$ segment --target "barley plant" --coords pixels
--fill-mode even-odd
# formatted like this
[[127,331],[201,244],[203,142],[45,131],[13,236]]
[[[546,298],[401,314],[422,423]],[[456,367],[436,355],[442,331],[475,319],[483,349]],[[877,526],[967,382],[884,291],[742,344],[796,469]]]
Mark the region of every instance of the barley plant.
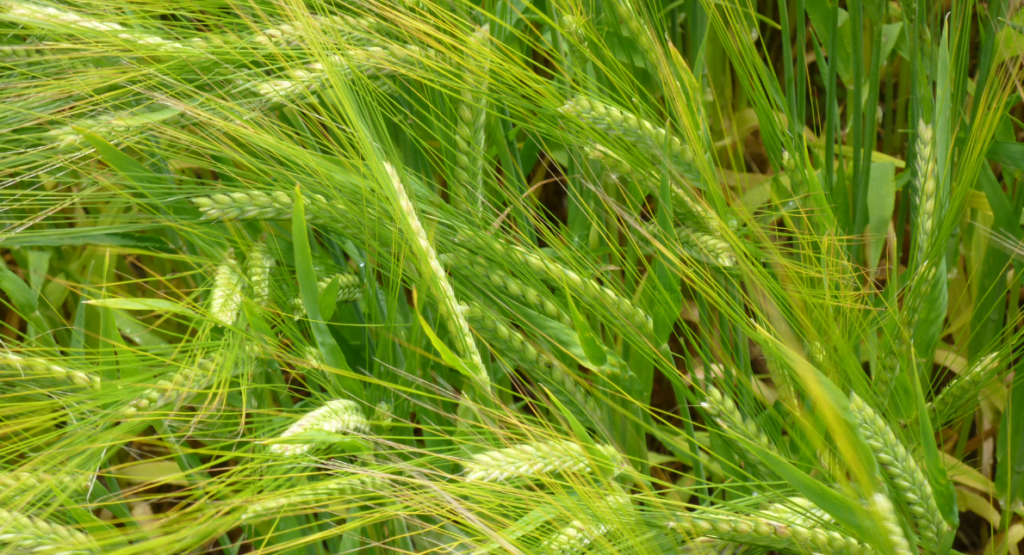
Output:
[[674,554],[1019,555],[1024,542],[1024,377],[1021,373],[1024,192],[1024,13],[1018,2],[834,0],[359,0],[0,0],[0,554],[267,554],[638,555]]

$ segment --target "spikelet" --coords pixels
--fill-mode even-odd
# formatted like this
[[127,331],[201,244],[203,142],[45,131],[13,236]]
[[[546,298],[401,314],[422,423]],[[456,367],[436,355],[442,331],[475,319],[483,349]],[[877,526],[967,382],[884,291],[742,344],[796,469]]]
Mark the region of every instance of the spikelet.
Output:
[[[470,461],[464,462],[466,482],[503,482],[520,479],[535,479],[557,473],[568,473],[589,474],[593,473],[592,463],[601,463],[592,459],[580,445],[575,442],[561,440],[540,443],[524,444],[504,449],[489,451],[472,456]],[[598,446],[604,456],[611,460],[616,474],[620,471],[623,464],[621,455],[611,446]]]
[[59,149],[79,143],[83,137],[74,127],[82,127],[97,135],[105,136],[120,132],[133,132],[138,131],[156,122],[170,123],[177,116],[178,112],[174,110],[153,110],[144,113],[134,112],[126,112],[86,118],[77,121],[74,126],[69,125],[50,130],[45,135],[55,137]]
[[493,348],[500,351],[501,356],[509,358],[525,371],[531,371],[532,379],[543,382],[562,390],[593,414],[598,409],[594,399],[583,390],[574,380],[568,368],[555,358],[544,352],[537,349],[519,332],[504,324],[483,307],[474,304],[470,307],[465,307],[464,311],[473,323],[476,330]]
[[25,2],[7,0],[0,4],[7,8],[7,15],[23,21],[45,25],[66,26],[85,30],[102,31],[123,31],[124,27],[117,23],[109,22],[103,22],[80,16],[72,12],[63,11],[49,6],[39,6]]
[[[348,400],[332,400],[320,407],[304,415],[281,434],[279,438],[287,438],[304,432],[319,431],[357,435],[363,435],[369,432],[368,425],[357,402]],[[280,443],[271,445],[270,452],[285,455],[296,455],[306,453],[313,447],[313,443]]]
[[900,525],[892,503],[883,493],[874,493],[871,505],[881,525],[887,541],[892,548],[894,555],[912,555],[912,550]]
[[851,392],[850,405],[859,430],[872,450],[879,465],[895,492],[905,503],[916,525],[923,544],[926,548],[934,551],[938,548],[940,536],[948,530],[936,504],[931,486],[917,463],[882,418],[855,394]]
[[[281,191],[275,191],[269,194],[258,191],[238,191],[229,193],[220,193],[209,196],[196,197],[190,200],[203,214],[202,220],[224,221],[245,220],[283,220],[290,219],[292,215],[293,198]],[[324,197],[317,195],[308,195],[305,201],[307,206],[315,211],[321,211],[331,206]],[[315,214],[307,214],[307,221],[314,224],[321,222]],[[344,208],[340,204],[334,203],[333,207]]]
[[441,255],[440,260],[447,266],[464,271],[470,271],[486,279],[494,286],[504,291],[513,298],[522,300],[542,314],[570,328],[575,327],[572,319],[556,305],[543,296],[535,289],[499,269],[489,266],[483,258],[478,256],[463,260],[451,254]]
[[303,69],[290,69],[270,80],[250,82],[244,86],[271,101],[284,102],[292,98],[310,94],[320,89],[324,85],[329,66],[335,69],[345,78],[351,77],[357,73],[364,75],[380,88],[390,93],[390,87],[381,78],[412,68],[414,64],[420,60],[434,58],[434,52],[409,45],[390,45],[383,47],[370,47],[350,49],[341,54],[328,57],[325,62],[318,62],[306,65]]
[[211,293],[210,312],[211,317],[222,326],[229,327],[234,324],[243,300],[243,293],[244,279],[240,272],[231,250],[217,269],[214,281],[214,286]]
[[66,493],[71,493],[79,491],[87,487],[90,479],[84,475],[66,475],[54,476],[47,473],[37,472],[17,471],[15,472],[0,472],[0,498],[15,492],[54,488]]
[[558,531],[541,545],[541,553],[550,555],[573,554],[578,553],[586,548],[595,538],[604,534],[611,528],[606,525],[600,524],[589,526],[578,520],[574,520],[567,526]]
[[484,208],[484,168],[486,152],[487,78],[488,74],[487,50],[490,37],[488,25],[484,25],[471,35],[470,43],[466,49],[466,81],[457,110],[457,121],[455,137],[455,155],[456,161],[453,178],[459,205],[469,206],[478,211]]
[[[670,184],[674,213],[686,226],[696,230],[715,235],[719,234],[721,230],[721,224],[711,211],[676,184]],[[598,144],[593,144],[584,148],[584,153],[588,158],[601,162],[604,167],[615,176],[621,174],[634,180],[649,193],[657,195],[660,190],[660,177],[649,172],[635,171],[630,164],[606,148]]]
[[288,495],[272,499],[250,503],[243,500],[245,508],[241,516],[241,520],[254,521],[263,518],[275,517],[289,507],[301,506],[301,509],[307,511],[312,507],[328,502],[341,500],[350,503],[356,499],[363,500],[369,496],[383,492],[390,484],[385,480],[374,476],[355,475],[322,481],[311,487],[291,491]]
[[754,546],[722,540],[715,538],[703,536],[694,539],[686,538],[681,536],[685,542],[681,547],[681,552],[690,555],[740,555],[757,548]]
[[[318,289],[321,294],[325,291],[328,285],[335,279],[339,279],[339,288],[336,297],[336,302],[342,303],[353,302],[362,297],[362,286],[358,275],[351,273],[340,273],[335,276],[324,278],[318,281]],[[301,297],[297,297],[292,300],[293,311],[295,320],[306,316],[306,312],[304,304]]]
[[133,416],[144,410],[159,408],[173,402],[183,401],[197,391],[205,387],[212,378],[215,365],[215,359],[203,359],[196,362],[194,367],[181,369],[176,372],[169,374],[157,382],[156,387],[147,389],[127,403],[120,411],[123,416]]
[[40,6],[25,2],[10,0],[6,0],[0,4],[8,9],[7,14],[19,21],[34,25],[46,27],[64,27],[73,29],[107,33],[115,36],[120,39],[133,42],[139,45],[155,47],[161,51],[185,52],[186,51],[199,52],[198,48],[206,45],[200,40],[192,41],[185,44],[161,38],[157,36],[134,32],[128,30],[118,23],[101,21],[81,16],[73,12],[60,10],[47,6]]
[[[778,455],[777,449],[764,432],[752,421],[745,418],[740,412],[731,399],[725,396],[716,388],[708,385],[707,400],[700,405],[726,431]],[[774,474],[755,457],[748,457],[755,467],[765,476],[770,476]]]
[[255,244],[248,254],[246,269],[247,278],[252,292],[252,301],[259,306],[264,307],[269,303],[270,289],[270,278],[272,269],[276,262],[265,243],[261,241]]
[[786,503],[772,503],[764,510],[764,515],[771,520],[783,521],[791,524],[809,528],[823,524],[835,524],[834,518],[808,499],[801,497],[789,497]]
[[800,553],[821,553],[825,555],[870,555],[875,552],[870,546],[842,533],[819,526],[807,527],[792,523],[754,516],[730,514],[708,510],[697,513],[680,513],[676,520],[667,524],[669,528],[686,537],[701,537],[708,536],[727,541],[761,546],[769,549]]
[[74,529],[13,511],[0,508],[0,551],[19,553],[59,553],[63,555],[82,555],[101,553],[99,546],[88,536]]
[[722,268],[734,268],[737,264],[736,256],[730,244],[715,235],[693,230],[683,227],[678,227],[676,233],[684,252],[692,258],[705,261]]
[[558,109],[563,115],[577,120],[613,136],[618,136],[637,145],[641,149],[654,156],[661,155],[666,149],[673,160],[680,162],[685,166],[691,166],[694,160],[692,149],[678,138],[669,134],[666,130],[623,110],[581,96],[577,96]]
[[405,231],[417,259],[416,269],[429,285],[431,291],[436,297],[442,313],[445,317],[450,332],[460,354],[468,363],[474,386],[480,394],[486,397],[491,396],[490,381],[466,319],[456,298],[452,287],[434,249],[422,225],[398,173],[392,165],[386,163],[385,168],[400,211],[400,223]]
[[923,263],[929,247],[931,233],[934,225],[938,199],[937,194],[936,161],[934,149],[934,140],[932,127],[921,120],[918,126],[918,141],[916,165],[917,169],[917,191],[918,195],[916,227],[915,231],[917,260],[919,264]]
[[995,370],[999,368],[999,353],[991,353],[982,357],[966,368],[943,389],[934,399],[931,405],[931,411],[936,421],[936,427],[942,427],[949,419],[959,414],[970,402],[972,398],[976,398],[980,389],[990,380]]
[[393,406],[389,403],[385,401],[381,401],[375,406],[373,420],[383,432],[387,432],[392,428],[394,417],[393,412]]
[[72,370],[53,364],[46,360],[33,358],[25,358],[6,350],[0,350],[0,365],[12,365],[20,372],[38,372],[47,377],[75,385],[88,387],[99,392],[101,386],[101,379],[97,376],[76,370]]
[[642,310],[610,289],[600,285],[593,280],[584,278],[553,260],[547,257],[536,255],[516,246],[507,246],[499,242],[478,234],[464,233],[456,239],[472,251],[493,253],[495,257],[511,257],[526,265],[539,276],[548,278],[561,285],[565,284],[578,293],[583,299],[600,303],[623,316],[641,332],[653,338],[653,320]]
[[598,522],[585,523],[579,520],[574,520],[542,543],[541,548],[541,553],[556,555],[562,554],[566,555],[579,553],[586,549],[594,540],[613,529],[608,520],[621,519],[623,513],[630,510],[631,504],[629,497],[621,493],[613,493],[605,496],[603,500],[608,510],[603,519]]

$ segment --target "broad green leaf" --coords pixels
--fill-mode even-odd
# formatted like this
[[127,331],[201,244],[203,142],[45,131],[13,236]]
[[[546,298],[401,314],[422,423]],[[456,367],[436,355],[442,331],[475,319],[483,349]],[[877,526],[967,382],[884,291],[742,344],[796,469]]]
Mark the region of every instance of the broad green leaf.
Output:
[[89,245],[94,246],[127,247],[167,252],[171,250],[169,245],[163,240],[158,237],[124,232],[117,232],[95,233],[88,230],[75,229],[73,233],[21,234],[0,238],[0,246],[9,247],[21,246],[26,247],[46,247],[79,246]]
[[326,321],[329,321],[333,315],[337,305],[337,295],[340,288],[340,276],[335,276],[320,294],[319,304],[322,318]]
[[582,316],[577,309],[571,295],[566,285],[565,297],[567,300],[570,310],[570,315],[576,328],[578,335],[580,344],[590,365],[599,368],[605,366],[608,360],[605,351],[605,347],[596,336],[591,328],[587,319]]
[[137,298],[108,298],[106,299],[98,299],[85,301],[86,304],[101,307],[124,310],[142,310],[158,312],[167,312],[192,316],[197,316],[192,310],[179,303],[165,299]]
[[357,399],[363,399],[363,388],[361,382],[351,376],[352,372],[343,354],[322,317],[319,306],[320,294],[316,275],[313,264],[304,209],[305,204],[300,187],[296,186],[293,206],[292,227],[292,236],[294,244],[295,265],[301,296],[317,346],[327,365],[342,372],[331,374],[339,381],[339,385],[345,394]]
[[829,487],[797,468],[781,457],[757,444],[744,441],[744,446],[748,449],[763,463],[809,500],[850,529],[859,539],[874,545],[877,532],[874,522],[870,514],[856,501]]
[[72,126],[74,130],[89,142],[97,151],[101,159],[117,171],[136,184],[142,186],[153,184],[163,180],[151,171],[103,138],[81,127]]
[[916,396],[920,437],[923,452],[924,464],[929,482],[933,490],[937,506],[943,517],[954,530],[959,526],[959,513],[957,506],[955,486],[946,473],[945,463],[940,456],[935,437],[917,370],[916,364],[911,374]]
[[[1024,497],[1024,380],[1018,377],[1014,382],[1000,425],[997,441],[997,460],[996,491],[1003,507],[1011,506]],[[1019,363],[1016,368],[1019,375],[1021,367]]]
[[893,211],[895,204],[895,166],[890,163],[872,163],[868,186],[867,208],[869,221],[868,226],[868,267],[874,269],[877,265],[885,243],[887,231],[892,219]]
[[11,300],[18,311],[24,316],[37,312],[37,301],[36,296],[28,285],[9,269],[5,263],[0,263],[0,287],[7,295]]
[[591,437],[584,426],[575,418],[570,410],[561,403],[551,391],[545,388],[549,398],[569,424],[576,438],[587,452],[589,457],[595,460],[597,464],[593,465],[598,475],[604,480],[609,480],[613,478],[615,473],[614,468],[614,461],[601,449],[597,445]]

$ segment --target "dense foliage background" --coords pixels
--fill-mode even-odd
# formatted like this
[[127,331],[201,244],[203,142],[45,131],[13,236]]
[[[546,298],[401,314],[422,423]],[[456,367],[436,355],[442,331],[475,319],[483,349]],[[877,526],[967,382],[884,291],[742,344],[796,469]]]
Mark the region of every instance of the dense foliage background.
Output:
[[1024,535],[1024,380],[1020,374],[1024,97],[1024,12],[1013,2],[545,0],[430,1],[80,0],[58,3],[0,0],[0,342],[0,553],[448,553],[471,554],[842,553],[1019,555]]

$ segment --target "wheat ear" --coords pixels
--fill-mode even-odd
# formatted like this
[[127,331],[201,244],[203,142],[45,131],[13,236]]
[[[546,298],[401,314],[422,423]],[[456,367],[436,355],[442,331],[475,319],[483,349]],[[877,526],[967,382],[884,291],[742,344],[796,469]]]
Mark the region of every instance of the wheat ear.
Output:
[[939,543],[939,536],[947,532],[947,527],[936,504],[930,484],[914,459],[881,417],[855,394],[851,392],[850,405],[859,430],[872,450],[879,465],[892,485],[895,492],[906,505],[916,525],[923,544],[927,549],[936,550]]
[[[721,227],[719,221],[712,212],[677,185],[671,184],[673,208],[680,220],[689,227],[708,233],[716,235],[720,233]],[[608,149],[598,144],[593,144],[584,148],[585,155],[589,158],[601,162],[605,169],[613,174],[620,174],[631,178],[651,194],[658,194],[660,190],[660,177],[648,172],[635,171],[630,164]]]
[[249,252],[246,265],[246,274],[252,293],[252,300],[257,306],[265,307],[269,301],[271,272],[276,262],[265,243],[261,241],[255,244]]
[[0,351],[0,364],[14,365],[21,372],[30,371],[40,372],[51,378],[76,385],[88,387],[99,392],[101,386],[101,380],[98,376],[94,376],[78,370],[72,370],[53,364],[43,359],[25,358],[8,351]]
[[[595,471],[591,464],[596,463],[581,446],[574,442],[561,440],[539,443],[523,444],[503,449],[495,450],[473,455],[470,460],[463,463],[465,470],[465,480],[473,482],[502,482],[519,479],[535,479],[557,473],[591,474]],[[599,446],[602,453],[613,462],[615,475],[622,470],[623,463],[621,455],[611,446]]]
[[1,4],[8,8],[8,15],[22,21],[47,27],[56,26],[104,33],[115,36],[119,39],[133,42],[142,46],[168,52],[201,52],[200,48],[204,47],[205,43],[200,39],[187,43],[183,43],[167,40],[157,36],[132,31],[115,22],[106,22],[84,17],[72,12],[60,10],[49,6],[39,6],[25,2],[7,0]]
[[464,271],[470,271],[490,281],[492,285],[504,291],[513,298],[522,300],[542,314],[573,329],[574,324],[571,318],[556,305],[543,296],[535,289],[525,284],[505,272],[493,267],[489,267],[486,261],[481,257],[472,257],[465,260],[450,254],[440,256],[442,263],[449,267]]
[[312,507],[327,502],[339,500],[351,501],[358,497],[381,493],[390,485],[386,480],[374,476],[354,475],[334,479],[326,480],[311,487],[298,490],[292,490],[286,495],[273,499],[251,503],[247,503],[240,519],[251,521],[274,516],[285,508],[300,505],[304,511]]
[[[582,96],[577,96],[558,109],[563,115],[577,120],[592,127],[599,129],[612,136],[618,136],[637,145],[641,149],[654,156],[661,155],[666,149],[673,160],[683,163],[685,169],[693,164],[693,152],[690,147],[664,129],[638,117],[633,114]],[[688,174],[694,173],[688,170]]]
[[457,110],[457,121],[455,137],[456,150],[455,157],[454,179],[457,189],[456,194],[457,204],[472,206],[477,211],[482,210],[484,206],[484,172],[486,149],[486,127],[488,72],[487,50],[490,38],[488,25],[484,25],[471,35],[465,59],[467,65],[466,80]]
[[478,333],[503,355],[508,357],[525,370],[532,370],[533,378],[542,382],[547,382],[551,385],[564,391],[591,414],[596,414],[597,406],[593,398],[582,389],[573,378],[570,370],[550,354],[538,350],[519,332],[506,325],[486,309],[476,304],[465,308],[465,312],[473,322]]
[[0,472],[0,492],[7,494],[17,491],[31,490],[46,487],[54,487],[65,493],[81,491],[89,484],[89,478],[84,475],[61,476],[54,476],[47,473],[37,472],[18,471],[14,472]]
[[808,527],[793,523],[776,521],[772,519],[752,516],[713,512],[709,510],[696,513],[681,513],[675,521],[668,523],[669,528],[688,537],[699,537],[708,536],[731,542],[757,545],[771,549],[803,553],[821,553],[827,555],[869,555],[875,553],[871,547],[850,536],[820,526]]
[[435,296],[448,325],[449,330],[460,354],[467,359],[474,386],[482,396],[491,397],[490,380],[467,321],[455,296],[454,291],[409,197],[398,173],[392,165],[385,163],[390,185],[394,193],[400,213],[401,224],[416,255],[418,273],[427,280],[430,290]]
[[893,550],[894,555],[910,555],[913,553],[899,522],[893,506],[890,500],[883,493],[874,493],[871,505],[881,525],[886,538]]
[[[701,405],[708,414],[725,430],[744,440],[754,444],[773,453],[778,454],[778,450],[763,431],[752,421],[743,416],[730,398],[726,397],[716,388],[709,386],[706,401]],[[774,475],[770,469],[760,462],[757,456],[752,456],[748,458],[761,473],[766,476]],[[741,441],[739,446],[744,447]]]
[[737,266],[737,258],[731,246],[717,235],[693,230],[683,227],[678,227],[675,231],[683,250],[688,256],[697,260],[703,260],[723,268],[731,268]]
[[123,416],[135,416],[139,411],[153,408],[158,408],[185,397],[195,391],[204,387],[212,377],[216,362],[208,358],[197,362],[194,368],[184,368],[158,381],[155,387],[146,390],[129,401],[120,411]]
[[15,511],[0,508],[0,546],[9,546],[16,553],[59,553],[63,555],[83,555],[101,552],[99,547],[92,538],[74,529],[22,514]]
[[916,236],[917,246],[916,250],[919,263],[924,261],[930,244],[931,231],[934,226],[935,216],[937,205],[937,192],[936,161],[934,149],[934,140],[932,127],[920,119],[918,127],[918,141],[916,165],[917,169],[917,177],[918,201]]
[[950,416],[957,415],[968,404],[972,397],[976,397],[979,391],[991,378],[995,370],[999,368],[999,358],[998,353],[992,353],[984,356],[966,368],[943,389],[934,399],[931,405],[933,415],[937,420],[937,427],[942,427]]
[[[369,431],[369,427],[357,402],[348,400],[332,400],[320,407],[304,415],[282,433],[279,437],[283,439],[306,432],[315,431],[322,431],[332,433],[343,433],[357,435],[366,435]],[[286,455],[296,455],[306,453],[313,447],[313,443],[280,443],[271,445],[270,452]]]
[[[202,220],[222,221],[247,220],[283,220],[290,219],[292,215],[293,199],[287,194],[281,191],[276,191],[269,194],[258,191],[239,191],[228,193],[220,193],[208,196],[193,197],[190,201],[203,213]],[[307,206],[317,211],[325,209],[330,205],[321,195],[309,195],[305,201]],[[320,223],[315,213],[307,215],[307,221],[314,224]],[[339,209],[343,206],[335,204]]]
[[582,277],[549,258],[530,253],[523,249],[515,246],[507,246],[478,234],[463,234],[457,239],[478,252],[489,252],[498,257],[511,257],[526,265],[539,276],[546,277],[561,285],[567,285],[578,293],[582,298],[600,303],[622,315],[640,331],[653,338],[653,321],[649,315],[629,301],[612,290],[597,283],[591,279]]
[[222,326],[229,327],[236,321],[243,299],[243,293],[244,279],[233,256],[233,251],[229,251],[225,259],[218,267],[215,275],[213,289],[211,293],[210,312],[211,317]]

